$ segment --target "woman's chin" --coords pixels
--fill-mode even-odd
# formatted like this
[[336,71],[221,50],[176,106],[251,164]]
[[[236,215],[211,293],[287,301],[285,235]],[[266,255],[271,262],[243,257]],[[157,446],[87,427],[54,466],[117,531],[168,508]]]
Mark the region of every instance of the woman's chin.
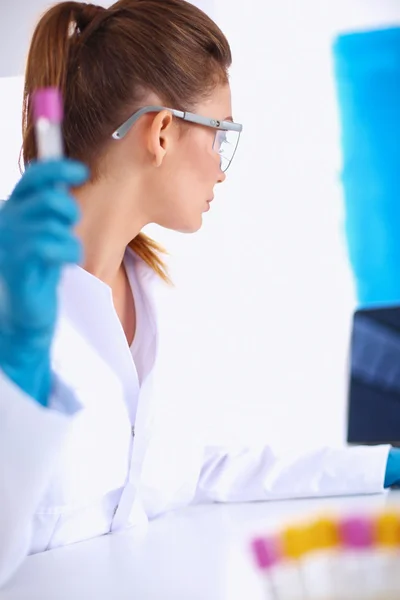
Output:
[[169,229],[173,230],[180,233],[187,234],[195,233],[199,231],[202,227],[203,223],[202,215],[195,220],[187,221],[184,223],[177,224],[174,226],[169,227]]

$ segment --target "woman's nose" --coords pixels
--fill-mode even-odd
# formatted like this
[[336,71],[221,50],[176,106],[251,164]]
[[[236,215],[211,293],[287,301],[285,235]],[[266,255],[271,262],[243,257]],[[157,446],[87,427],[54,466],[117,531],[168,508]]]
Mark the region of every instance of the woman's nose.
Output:
[[225,181],[226,177],[226,173],[224,172],[220,169],[219,175],[217,181],[217,183],[223,183]]

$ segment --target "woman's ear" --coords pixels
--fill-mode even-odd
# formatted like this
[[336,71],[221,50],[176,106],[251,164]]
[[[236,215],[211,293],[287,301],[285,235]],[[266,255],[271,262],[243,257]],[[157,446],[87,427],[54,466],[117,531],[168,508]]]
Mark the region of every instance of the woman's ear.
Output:
[[148,131],[147,148],[153,159],[154,166],[159,167],[162,163],[173,142],[173,114],[167,110],[164,110],[156,114],[151,123],[151,125]]

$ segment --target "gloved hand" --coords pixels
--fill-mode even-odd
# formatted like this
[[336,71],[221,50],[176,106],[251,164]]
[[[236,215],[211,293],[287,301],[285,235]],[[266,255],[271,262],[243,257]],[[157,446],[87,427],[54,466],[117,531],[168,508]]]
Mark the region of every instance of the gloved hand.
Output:
[[62,266],[66,263],[80,262],[81,254],[80,244],[73,234],[72,228],[79,218],[79,212],[75,201],[68,191],[68,186],[79,186],[88,178],[88,169],[80,163],[64,159],[64,160],[33,163],[28,167],[9,199],[0,210],[0,367],[7,376],[26,393],[43,405],[47,404],[51,387],[50,350],[57,314],[57,287]]
[[400,108],[400,28],[392,28],[344,35],[338,38],[334,47],[334,60],[342,135],[343,169],[343,183],[345,206],[345,226],[349,257],[355,280],[359,308],[400,305]]
[[389,452],[387,464],[386,469],[384,485],[385,488],[389,487],[393,485],[400,485],[400,448],[391,448]]

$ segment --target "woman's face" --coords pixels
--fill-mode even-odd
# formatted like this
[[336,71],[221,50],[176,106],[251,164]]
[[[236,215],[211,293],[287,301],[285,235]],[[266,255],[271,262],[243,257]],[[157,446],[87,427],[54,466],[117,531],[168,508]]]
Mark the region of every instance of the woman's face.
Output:
[[[226,175],[221,171],[219,149],[214,147],[216,129],[173,119],[159,128],[160,145],[158,158],[153,164],[153,168],[147,170],[145,189],[146,203],[149,213],[149,220],[163,227],[177,231],[189,233],[199,230],[202,224],[202,215],[210,209],[210,204],[214,196],[214,185],[224,182]],[[221,120],[232,119],[231,96],[229,84],[217,88],[208,100],[196,107],[196,114]],[[151,145],[152,153],[155,148]]]

